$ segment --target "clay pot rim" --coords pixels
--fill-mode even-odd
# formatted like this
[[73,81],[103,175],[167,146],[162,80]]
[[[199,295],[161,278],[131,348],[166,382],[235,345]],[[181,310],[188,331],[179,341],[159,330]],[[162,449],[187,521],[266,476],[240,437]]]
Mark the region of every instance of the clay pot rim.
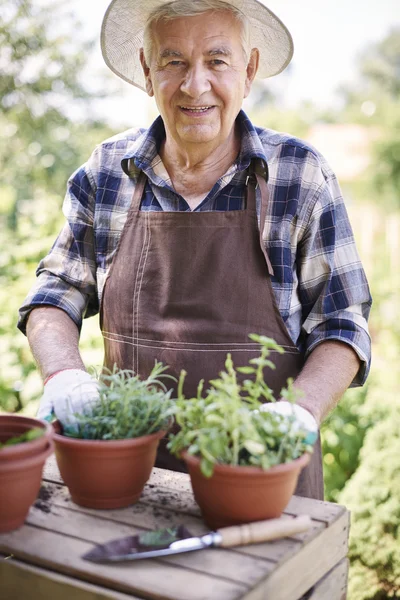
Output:
[[[28,426],[27,431],[34,428],[41,427],[44,431],[44,435],[39,438],[29,441],[22,442],[17,444],[0,449],[0,462],[17,459],[19,453],[30,454],[37,447],[43,444],[43,442],[46,438],[49,442],[53,437],[53,429],[50,423],[44,420],[32,417],[28,417],[23,415],[9,414],[0,415],[0,431],[7,426],[12,426],[13,424],[24,423]],[[47,448],[47,444],[44,448]]]
[[28,425],[32,425],[32,428],[39,427],[43,427],[47,431],[51,431],[51,423],[43,419],[35,417],[30,417],[23,415],[16,414],[10,413],[4,413],[0,415],[0,428],[4,422],[4,426],[5,424],[14,422],[16,423],[20,422],[20,423],[24,422]]
[[61,423],[57,420],[52,422],[54,433],[53,438],[56,443],[60,445],[78,448],[80,446],[84,445],[86,449],[97,449],[105,447],[111,450],[114,449],[120,449],[135,446],[147,445],[150,441],[160,439],[165,436],[169,429],[163,429],[153,433],[139,437],[114,440],[96,440],[77,438],[73,438],[65,436],[60,433],[57,433],[57,429],[61,430]]
[[40,464],[44,464],[47,459],[54,451],[55,446],[53,441],[51,438],[44,449],[40,452],[31,456],[18,456],[12,457],[9,461],[0,463],[0,476],[13,472],[25,471],[35,467]]
[[[310,460],[312,454],[306,451],[302,456],[289,462],[273,466],[266,470],[255,466],[236,466],[220,464],[216,463],[214,466],[214,472],[210,479],[212,478],[214,474],[222,475],[231,475],[236,474],[245,477],[252,477],[266,475],[280,474],[284,472],[290,471],[294,468],[302,468],[306,466]],[[191,466],[200,468],[200,457],[188,454],[188,451],[182,451],[182,458]]]

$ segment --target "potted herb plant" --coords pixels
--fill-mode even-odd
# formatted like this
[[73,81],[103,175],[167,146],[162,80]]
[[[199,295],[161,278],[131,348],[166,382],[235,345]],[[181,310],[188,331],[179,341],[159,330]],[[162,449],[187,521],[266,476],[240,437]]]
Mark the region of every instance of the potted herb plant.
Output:
[[142,380],[131,371],[115,369],[111,372],[102,374],[99,379],[99,401],[89,407],[85,414],[75,414],[77,425],[74,431],[63,431],[61,424],[57,421],[53,424],[56,458],[62,478],[68,487],[73,501],[80,505],[92,508],[118,508],[130,505],[137,501],[154,465],[159,441],[166,433],[172,423],[173,403],[170,397],[171,393],[161,379],[171,377],[163,372],[168,368],[157,362],[146,380]]
[[[264,380],[264,368],[274,367],[268,357],[272,350],[283,352],[282,348],[269,338],[252,334],[251,339],[259,343],[261,349],[260,356],[250,361],[248,366],[235,368],[229,353],[225,365],[226,371],[221,372],[219,378],[211,381],[209,389],[203,395],[203,380],[199,383],[197,397],[187,399],[182,394],[185,372],[181,373],[178,388],[175,417],[180,430],[176,433],[170,434],[168,447],[172,453],[184,459],[188,469],[195,498],[208,525],[213,528],[254,521],[280,516],[295,489],[300,471],[308,464],[312,450],[309,433],[300,427],[294,415],[285,416],[262,410],[263,401],[275,401],[272,391]],[[280,395],[285,399],[294,402],[297,396],[290,379]],[[240,382],[238,374],[251,376]]]
[[50,425],[44,421],[32,418],[11,414],[2,414],[0,420],[0,533],[13,530],[21,526],[24,522],[30,507],[35,500],[39,491],[44,463],[54,449],[52,438],[53,433]]

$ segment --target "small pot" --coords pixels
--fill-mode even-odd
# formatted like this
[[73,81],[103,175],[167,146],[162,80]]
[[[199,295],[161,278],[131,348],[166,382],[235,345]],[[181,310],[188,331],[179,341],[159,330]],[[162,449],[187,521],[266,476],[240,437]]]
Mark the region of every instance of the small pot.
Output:
[[195,500],[199,505],[204,519],[208,526],[213,529],[239,524],[279,517],[287,505],[295,490],[298,478],[302,469],[308,464],[311,456],[307,453],[289,463],[274,466],[267,470],[256,467],[252,467],[221,465],[215,465],[213,475],[209,478],[204,477],[200,469],[200,459],[185,452],[181,455],[188,468]]
[[53,429],[50,424],[45,421],[33,418],[12,414],[4,414],[0,416],[0,443],[4,443],[11,438],[19,436],[35,428],[41,428],[45,431],[42,436],[33,440],[13,445],[0,449],[0,464],[4,461],[31,456],[42,453],[47,447],[53,436]]
[[139,498],[154,466],[159,440],[166,434],[165,430],[137,438],[118,440],[89,440],[72,438],[62,435],[62,428],[59,422],[53,422],[56,460],[63,480],[68,487],[73,501],[82,506],[99,509],[111,509],[125,507],[135,503]]
[[[54,444],[50,439],[42,451],[36,453],[31,456],[18,456],[0,462],[0,533],[8,532],[19,527],[23,524],[31,506],[37,497],[40,487],[43,467],[46,460],[54,450]],[[26,443],[21,443],[22,447]],[[13,448],[17,449],[17,445]]]

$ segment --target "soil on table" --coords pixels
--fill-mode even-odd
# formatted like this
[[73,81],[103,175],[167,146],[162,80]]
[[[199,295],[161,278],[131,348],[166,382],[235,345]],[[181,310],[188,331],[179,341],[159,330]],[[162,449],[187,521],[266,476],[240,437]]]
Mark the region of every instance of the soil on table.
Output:
[[39,492],[37,499],[34,504],[34,506],[43,512],[47,513],[51,513],[51,506],[49,501],[51,498],[53,492],[47,487],[42,485]]

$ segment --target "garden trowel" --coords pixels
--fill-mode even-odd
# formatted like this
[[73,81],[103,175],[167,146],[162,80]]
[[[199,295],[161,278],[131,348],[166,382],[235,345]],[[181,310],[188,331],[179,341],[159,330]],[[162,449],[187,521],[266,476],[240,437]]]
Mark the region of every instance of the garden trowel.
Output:
[[293,518],[278,518],[241,525],[226,527],[199,537],[195,537],[182,525],[154,531],[143,532],[137,535],[116,539],[102,545],[98,545],[81,557],[86,560],[102,563],[116,562],[158,557],[214,547],[221,547],[225,548],[263,542],[293,535],[305,531],[313,524],[309,516],[304,515]]

